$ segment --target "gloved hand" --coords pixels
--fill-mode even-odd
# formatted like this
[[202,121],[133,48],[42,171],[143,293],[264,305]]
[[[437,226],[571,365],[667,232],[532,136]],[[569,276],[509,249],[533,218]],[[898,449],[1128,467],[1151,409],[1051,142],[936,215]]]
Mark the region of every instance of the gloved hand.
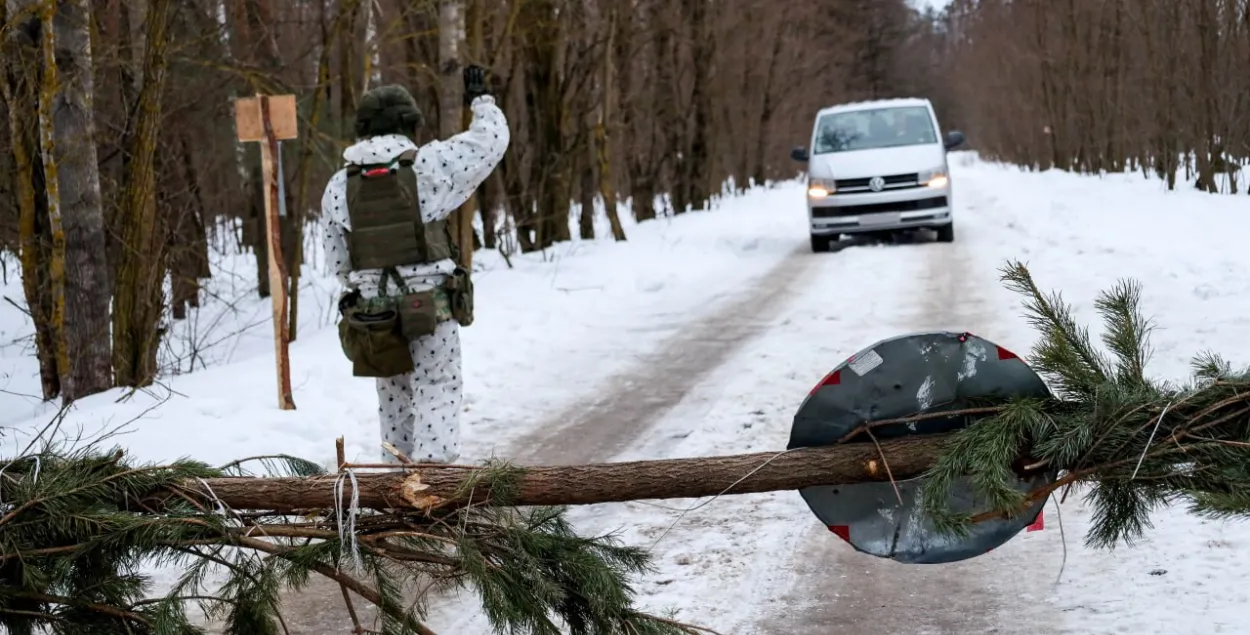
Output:
[[353,289],[352,291],[342,294],[338,302],[338,307],[340,314],[344,313],[349,309],[357,305],[362,296],[358,289]]
[[491,94],[487,84],[487,76],[485,68],[475,65],[468,65],[463,72],[463,79],[465,88],[464,95],[465,103],[470,105],[476,97]]

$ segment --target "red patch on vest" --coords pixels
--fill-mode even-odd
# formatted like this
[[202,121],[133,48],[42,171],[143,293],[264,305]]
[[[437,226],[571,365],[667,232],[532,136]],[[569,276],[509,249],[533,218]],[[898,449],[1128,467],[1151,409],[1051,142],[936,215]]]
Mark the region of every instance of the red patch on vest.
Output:
[[419,308],[422,306],[422,302],[419,300],[415,300],[411,303],[412,308]]
[[388,174],[390,172],[389,168],[384,167],[382,168],[377,168],[364,172],[365,177],[369,177],[380,176]]

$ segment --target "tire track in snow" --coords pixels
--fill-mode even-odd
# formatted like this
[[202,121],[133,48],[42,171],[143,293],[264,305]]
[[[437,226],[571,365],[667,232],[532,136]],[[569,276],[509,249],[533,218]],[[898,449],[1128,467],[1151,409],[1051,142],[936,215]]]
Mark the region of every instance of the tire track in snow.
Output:
[[797,250],[748,286],[742,289],[713,314],[670,337],[636,362],[632,368],[612,378],[599,388],[600,397],[591,402],[573,404],[517,442],[514,455],[519,463],[554,465],[608,460],[645,434],[669,411],[678,405],[692,389],[723,364],[746,343],[766,330],[774,313],[795,291],[810,273],[815,259],[803,250]]
[[[755,631],[760,635],[825,635],[833,633],[892,635],[959,635],[981,633],[1004,635],[1043,635],[1054,632],[1056,616],[1036,620],[1044,610],[1024,598],[1030,595],[1028,568],[1052,559],[1022,533],[1002,548],[975,559],[944,565],[906,565],[858,553],[822,528],[813,531],[791,563],[795,584],[783,598],[783,608],[760,621]],[[1016,316],[995,301],[992,292],[998,283],[995,270],[979,270],[973,251],[981,228],[973,227],[966,232],[971,240],[926,246],[926,292],[912,331],[940,330],[969,331],[1000,343],[1007,330],[997,325]],[[969,211],[963,218],[976,217],[977,196],[970,196]]]

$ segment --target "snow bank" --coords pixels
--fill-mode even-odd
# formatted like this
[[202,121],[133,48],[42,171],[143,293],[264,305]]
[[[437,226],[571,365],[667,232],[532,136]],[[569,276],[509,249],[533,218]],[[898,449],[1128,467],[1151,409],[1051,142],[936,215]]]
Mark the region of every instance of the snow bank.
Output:
[[[479,252],[476,265],[477,321],[464,332],[466,387],[466,462],[486,457],[555,409],[590,391],[592,386],[681,324],[716,306],[717,300],[792,252],[803,229],[801,215],[777,213],[802,195],[800,185],[789,183],[773,188],[757,188],[740,197],[722,199],[719,209],[636,225],[622,208],[628,242],[615,244],[608,239],[563,243],[543,253],[513,256],[511,269],[497,252]],[[336,285],[325,273],[315,240],[309,240],[310,263],[305,265],[301,287],[300,336],[290,347],[296,412],[277,410],[269,303],[254,294],[255,258],[249,254],[214,257],[213,275],[202,298],[204,307],[173,327],[175,333],[161,359],[189,373],[165,376],[159,385],[130,396],[120,389],[78,401],[65,422],[66,434],[89,436],[120,427],[127,432],[120,442],[143,460],[160,461],[189,456],[216,464],[248,455],[282,452],[331,463],[335,437],[345,434],[349,460],[374,460],[379,452],[373,380],[352,378],[333,329]],[[21,444],[54,413],[55,406],[38,403],[38,372],[32,356],[31,321],[18,306],[5,302],[0,309],[0,420],[7,445]],[[21,289],[12,265],[2,293],[21,305]]]

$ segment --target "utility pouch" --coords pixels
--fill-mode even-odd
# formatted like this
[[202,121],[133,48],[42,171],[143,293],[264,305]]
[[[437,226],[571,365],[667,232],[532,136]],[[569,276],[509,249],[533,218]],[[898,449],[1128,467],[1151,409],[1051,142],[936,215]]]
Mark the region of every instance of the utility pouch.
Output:
[[409,293],[399,297],[397,301],[397,307],[401,333],[406,339],[411,340],[430,335],[434,333],[439,322],[438,309],[434,290],[414,293]]
[[341,346],[345,355],[353,364],[353,375],[357,377],[392,377],[414,371],[414,364],[409,348],[409,341],[401,331],[401,316],[398,310],[372,311],[368,313],[349,308],[342,316],[338,325]]
[[457,267],[448,278],[445,286],[450,302],[451,316],[462,326],[470,326],[473,322],[474,291],[470,273],[462,267]]

